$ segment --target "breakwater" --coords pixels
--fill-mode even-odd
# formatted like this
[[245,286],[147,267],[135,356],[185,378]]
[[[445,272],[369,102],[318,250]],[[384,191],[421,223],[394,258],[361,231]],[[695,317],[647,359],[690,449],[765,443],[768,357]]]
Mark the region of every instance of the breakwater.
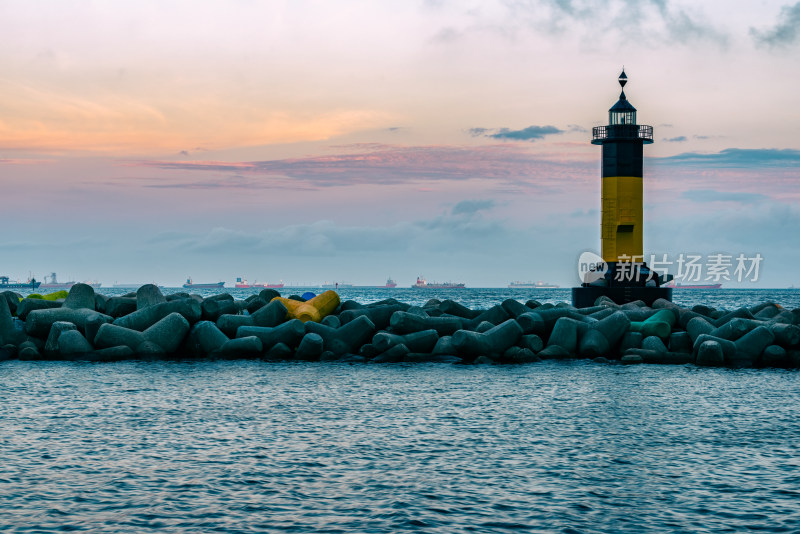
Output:
[[279,293],[270,289],[238,300],[228,293],[204,297],[182,293],[164,296],[158,288],[147,284],[134,293],[112,298],[97,293],[89,286],[79,283],[60,299],[23,298],[14,292],[3,292],[0,305],[0,358],[97,360],[153,359],[166,357],[287,360],[340,360],[354,362],[533,363],[546,359],[590,358],[608,362],[678,364],[748,367],[800,367],[800,309],[789,310],[770,302],[728,310],[699,305],[689,308],[658,300],[651,308],[637,302],[620,306],[602,298],[592,308],[578,309],[563,303],[557,304],[509,299],[484,309],[472,309],[452,300],[431,299],[421,305],[411,305],[392,298],[366,304],[347,299],[328,311],[318,322],[295,319],[287,308],[304,299],[275,300]]

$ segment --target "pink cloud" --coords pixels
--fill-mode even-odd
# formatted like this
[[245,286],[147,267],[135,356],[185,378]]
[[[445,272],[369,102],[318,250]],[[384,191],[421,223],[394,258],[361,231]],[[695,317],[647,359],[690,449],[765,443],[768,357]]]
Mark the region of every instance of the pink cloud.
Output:
[[[567,179],[572,184],[595,179],[595,163],[554,159],[538,155],[519,145],[511,144],[480,146],[396,146],[369,144],[339,146],[343,153],[308,157],[236,163],[217,161],[140,161],[128,165],[166,170],[212,173],[234,172],[251,177],[269,178],[268,185],[277,186],[285,180],[317,187],[364,185],[393,185],[411,183],[446,181],[487,180],[516,188],[561,189]],[[159,187],[204,187],[219,187],[219,176],[212,176],[210,181],[188,183],[179,181],[159,183]],[[250,181],[240,180],[241,185],[254,186]],[[346,153],[345,149],[356,149],[355,153]]]

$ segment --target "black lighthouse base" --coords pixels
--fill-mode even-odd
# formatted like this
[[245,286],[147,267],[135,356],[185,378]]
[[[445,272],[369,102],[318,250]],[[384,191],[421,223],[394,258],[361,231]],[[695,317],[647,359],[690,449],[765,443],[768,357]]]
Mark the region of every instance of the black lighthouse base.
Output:
[[578,308],[592,307],[599,297],[606,296],[619,305],[639,300],[643,301],[647,306],[652,306],[653,302],[658,299],[672,300],[672,288],[662,285],[672,279],[671,275],[658,275],[650,270],[645,262],[601,262],[592,266],[589,272],[585,276],[586,283],[572,289],[572,295],[573,305]]
[[602,296],[606,296],[618,304],[623,304],[641,299],[647,306],[651,306],[655,300],[662,298],[671,301],[672,297],[672,288],[666,287],[632,286],[589,286],[577,287],[572,288],[572,302],[574,307],[581,308],[594,306],[595,301]]

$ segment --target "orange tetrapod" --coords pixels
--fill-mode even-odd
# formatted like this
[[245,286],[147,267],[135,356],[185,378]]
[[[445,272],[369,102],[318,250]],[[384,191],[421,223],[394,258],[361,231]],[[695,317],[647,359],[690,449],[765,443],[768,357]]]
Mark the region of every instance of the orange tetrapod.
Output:
[[337,293],[332,290],[328,290],[307,301],[302,302],[282,297],[276,297],[271,300],[278,300],[284,304],[287,309],[287,319],[298,319],[305,323],[309,321],[318,322],[326,316],[332,313],[337,308],[340,303],[340,299]]

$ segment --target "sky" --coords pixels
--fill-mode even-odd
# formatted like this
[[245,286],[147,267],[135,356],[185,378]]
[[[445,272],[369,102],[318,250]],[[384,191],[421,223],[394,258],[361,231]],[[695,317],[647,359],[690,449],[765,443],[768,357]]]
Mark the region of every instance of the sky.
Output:
[[[731,258],[725,287],[800,287],[800,109],[796,98],[800,72],[800,1],[773,0],[739,2],[654,0],[358,1],[73,1],[0,2],[0,257],[0,273],[21,280],[57,272],[61,280],[180,285],[189,276],[196,282],[234,281],[239,275],[253,282],[383,284],[389,276],[405,287],[417,279],[463,282],[472,287],[502,287],[515,280],[542,280],[567,287],[578,283],[578,256],[600,248],[600,147],[591,145],[591,127],[605,124],[619,93],[617,78],[623,65],[628,76],[627,97],[638,110],[638,123],[653,125],[655,143],[644,148],[645,256],[654,255],[676,275],[679,257],[700,256],[706,268],[713,257]],[[738,257],[761,257],[757,281],[752,273],[739,284],[734,273]]]

